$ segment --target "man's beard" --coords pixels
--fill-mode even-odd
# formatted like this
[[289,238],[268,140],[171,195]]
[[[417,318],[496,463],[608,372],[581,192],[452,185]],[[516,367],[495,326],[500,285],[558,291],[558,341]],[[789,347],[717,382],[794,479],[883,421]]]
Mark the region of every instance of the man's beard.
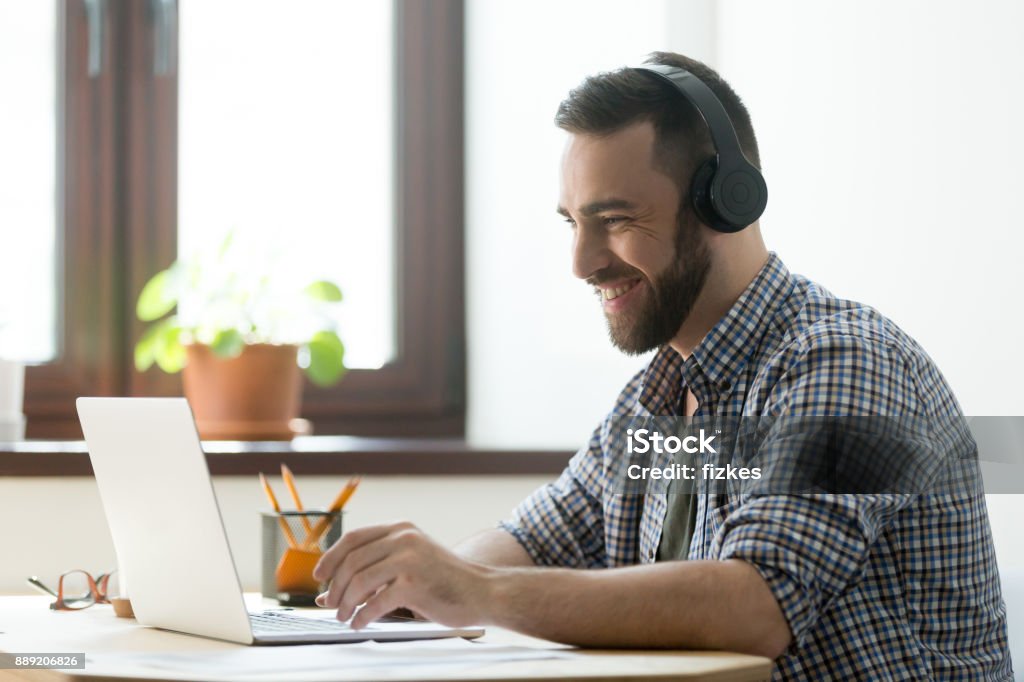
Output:
[[675,244],[676,257],[672,264],[651,282],[636,268],[598,273],[588,282],[592,284],[629,277],[639,277],[647,283],[649,297],[635,310],[606,315],[610,339],[614,345],[627,354],[632,355],[642,354],[666,344],[675,336],[690,313],[705,284],[711,264],[710,252],[700,233],[700,224],[686,208],[681,208]]

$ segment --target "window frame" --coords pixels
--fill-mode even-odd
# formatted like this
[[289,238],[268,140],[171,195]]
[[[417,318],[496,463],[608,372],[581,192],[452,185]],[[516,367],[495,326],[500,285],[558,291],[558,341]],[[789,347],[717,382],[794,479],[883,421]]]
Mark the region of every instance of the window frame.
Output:
[[[89,25],[84,1],[57,0],[59,33],[58,124],[58,257],[60,341],[58,358],[52,363],[27,368],[25,404],[29,438],[82,438],[73,400],[80,395],[182,395],[180,375],[166,375],[155,369],[139,374],[133,366],[132,350],[144,327],[134,316],[134,302],[146,279],[175,260],[177,248],[177,69],[159,76],[153,74],[154,42],[152,3],[104,3],[102,72],[91,79],[85,71]],[[395,0],[395,196],[396,359],[379,370],[352,369],[338,386],[323,390],[306,381],[302,412],[318,434],[463,437],[465,432],[465,359],[463,207],[463,48],[464,10],[462,0]]]

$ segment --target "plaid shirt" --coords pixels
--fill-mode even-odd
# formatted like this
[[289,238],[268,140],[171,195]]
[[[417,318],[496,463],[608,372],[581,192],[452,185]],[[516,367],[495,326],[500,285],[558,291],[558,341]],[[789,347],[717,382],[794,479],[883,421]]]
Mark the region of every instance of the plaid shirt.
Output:
[[[757,569],[776,598],[793,634],[791,646],[775,662],[773,679],[940,680],[1012,680],[1002,598],[984,496],[977,492],[958,495],[764,495],[741,498],[727,493],[700,494],[689,559],[743,559]],[[941,374],[920,346],[899,328],[870,307],[836,298],[821,286],[789,272],[774,252],[753,282],[686,360],[666,346],[622,391],[613,410],[556,481],[537,490],[503,524],[539,565],[585,568],[617,567],[654,562],[667,506],[665,492],[634,495],[614,490],[611,481],[626,455],[611,447],[610,420],[623,415],[677,415],[684,385],[699,401],[697,416],[736,417],[766,415],[961,415],[960,408]]]

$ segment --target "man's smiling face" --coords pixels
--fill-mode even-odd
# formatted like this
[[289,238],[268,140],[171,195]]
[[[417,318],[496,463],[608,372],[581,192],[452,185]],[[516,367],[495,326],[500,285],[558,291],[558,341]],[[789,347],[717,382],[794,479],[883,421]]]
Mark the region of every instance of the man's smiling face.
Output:
[[561,195],[558,211],[571,223],[574,232],[573,273],[594,287],[601,299],[612,342],[627,354],[642,353],[667,343],[679,330],[701,292],[710,267],[710,253],[700,232],[702,228],[690,210],[683,211],[683,220],[678,220],[681,196],[676,182],[657,166],[654,150],[655,132],[650,122],[639,122],[605,136],[571,134],[563,156]]

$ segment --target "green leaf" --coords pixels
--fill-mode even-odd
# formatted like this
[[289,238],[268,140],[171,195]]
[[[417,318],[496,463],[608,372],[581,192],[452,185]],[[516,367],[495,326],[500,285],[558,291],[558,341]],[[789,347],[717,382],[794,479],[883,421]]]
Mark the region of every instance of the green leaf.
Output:
[[177,294],[175,284],[176,273],[173,266],[154,275],[145,285],[140,294],[137,304],[136,311],[138,319],[146,322],[155,320],[170,312],[177,302]]
[[157,335],[154,354],[156,363],[163,371],[171,374],[179,372],[185,366],[187,357],[185,349],[180,340],[182,329],[173,319],[168,319],[170,323]]
[[310,379],[319,386],[324,387],[337,383],[346,371],[344,364],[344,346],[336,333],[328,331],[322,331],[315,334],[308,344],[310,359],[306,372]]
[[216,356],[227,358],[236,357],[242,353],[245,345],[245,341],[243,335],[236,329],[227,329],[218,331],[210,345],[211,349]]
[[321,280],[311,284],[303,290],[306,294],[315,299],[330,302],[340,302],[342,299],[342,293],[339,287],[332,282],[325,280]]
[[167,321],[163,323],[153,324],[148,327],[140,338],[135,347],[134,354],[134,361],[137,371],[144,372],[148,370],[153,364],[155,360],[155,350],[158,337]]
[[219,246],[217,253],[217,258],[218,262],[223,262],[233,243],[235,236],[235,228],[232,227],[228,230]]

